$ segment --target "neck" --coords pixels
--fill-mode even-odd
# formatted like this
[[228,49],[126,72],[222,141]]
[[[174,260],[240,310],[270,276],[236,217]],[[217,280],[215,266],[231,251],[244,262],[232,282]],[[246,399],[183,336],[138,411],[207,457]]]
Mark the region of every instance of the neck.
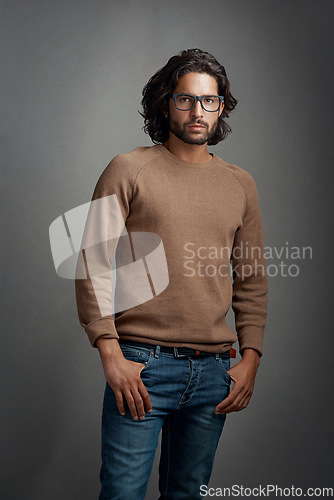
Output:
[[194,163],[204,163],[209,161],[213,158],[208,152],[207,147],[207,143],[203,145],[199,145],[189,144],[183,142],[175,137],[176,140],[173,140],[173,136],[171,134],[168,139],[163,145],[174,155],[182,160]]

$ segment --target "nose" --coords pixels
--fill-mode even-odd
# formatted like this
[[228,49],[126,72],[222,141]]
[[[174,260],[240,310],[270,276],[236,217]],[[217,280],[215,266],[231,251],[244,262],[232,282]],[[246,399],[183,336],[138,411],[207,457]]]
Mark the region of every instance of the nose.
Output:
[[200,101],[197,101],[195,105],[191,110],[190,112],[192,117],[202,117],[203,115],[203,109],[201,104]]

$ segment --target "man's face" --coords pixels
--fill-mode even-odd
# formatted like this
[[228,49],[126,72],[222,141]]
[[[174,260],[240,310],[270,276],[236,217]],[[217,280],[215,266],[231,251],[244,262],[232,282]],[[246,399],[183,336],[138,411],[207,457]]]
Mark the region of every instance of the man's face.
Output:
[[[190,111],[184,111],[176,109],[173,98],[169,99],[169,120],[170,132],[174,134],[180,140],[188,144],[202,145],[210,141],[216,130],[218,123],[218,119],[223,110],[224,103],[223,102],[217,112],[208,112],[202,109],[201,102],[197,101],[195,106]],[[218,86],[214,77],[205,73],[198,73],[192,72],[181,76],[173,92],[178,93],[192,94],[197,96],[208,95],[218,95]]]

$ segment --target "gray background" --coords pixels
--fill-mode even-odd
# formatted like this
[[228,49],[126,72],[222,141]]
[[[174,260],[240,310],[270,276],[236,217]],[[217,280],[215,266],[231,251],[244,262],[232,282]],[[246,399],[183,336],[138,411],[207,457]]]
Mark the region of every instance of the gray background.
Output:
[[[104,378],[98,352],[92,349],[77,319],[73,281],[58,278],[53,265],[48,234],[49,224],[61,214],[90,200],[97,178],[113,156],[152,142],[141,130],[140,103],[142,88],[152,74],[166,63],[169,57],[185,48],[198,47],[213,53],[228,71],[232,92],[240,102],[230,118],[233,134],[213,149],[220,157],[249,171],[255,178],[259,194],[266,246],[312,246],[314,258],[297,261],[283,259],[286,265],[297,263],[300,269],[298,277],[269,277],[269,312],[263,354],[252,401],[246,411],[229,415],[217,453],[211,486],[276,484],[282,487],[332,486],[333,396],[332,256],[333,103],[333,2],[277,1],[258,0],[159,2],[65,0],[41,1],[1,1],[1,142],[2,164],[1,195],[2,237],[1,394],[1,496],[6,499],[89,500],[99,497],[100,423]],[[149,500],[158,498],[156,463],[147,494]]]

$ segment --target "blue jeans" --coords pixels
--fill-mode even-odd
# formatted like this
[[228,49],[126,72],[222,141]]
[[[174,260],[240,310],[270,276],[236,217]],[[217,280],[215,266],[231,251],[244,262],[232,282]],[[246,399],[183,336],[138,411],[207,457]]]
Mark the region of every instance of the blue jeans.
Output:
[[150,395],[152,406],[152,413],[146,414],[144,420],[133,421],[126,404],[126,416],[121,416],[117,407],[113,391],[107,382],[104,395],[102,419],[102,463],[100,477],[102,487],[99,500],[143,500],[151,472],[160,432],[162,428],[161,454],[159,469],[159,500],[191,500],[200,499],[200,486],[208,484],[219,439],[226,419],[226,415],[216,415],[214,411],[217,404],[227,397],[230,391],[231,379],[227,371],[230,367],[229,352],[201,357],[190,355],[160,352],[160,346],[151,348],[122,343],[121,347],[124,355],[127,359],[144,364],[141,377]]

